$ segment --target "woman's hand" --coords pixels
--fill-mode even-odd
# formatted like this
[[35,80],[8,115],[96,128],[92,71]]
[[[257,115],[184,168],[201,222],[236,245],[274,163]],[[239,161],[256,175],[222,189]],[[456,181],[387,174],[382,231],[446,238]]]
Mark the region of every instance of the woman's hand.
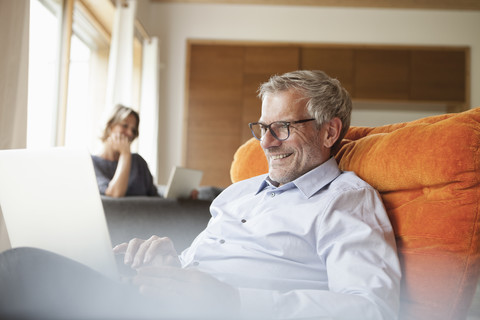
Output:
[[129,138],[125,135],[120,133],[112,133],[106,141],[106,148],[118,154],[118,164],[115,173],[113,177],[109,183],[105,191],[105,195],[113,197],[121,197],[125,196],[128,188],[128,184],[131,166],[131,155],[130,146],[131,142]]
[[127,136],[120,133],[112,133],[107,140],[106,143],[109,148],[115,152],[117,152],[120,154],[130,153],[130,148],[131,142],[129,138]]

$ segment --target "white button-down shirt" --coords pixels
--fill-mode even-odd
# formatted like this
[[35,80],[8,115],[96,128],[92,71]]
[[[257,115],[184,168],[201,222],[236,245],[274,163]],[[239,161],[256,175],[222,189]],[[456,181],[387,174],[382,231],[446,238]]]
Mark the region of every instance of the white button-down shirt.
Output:
[[273,186],[264,175],[239,182],[229,187],[213,201],[210,209],[212,217],[207,227],[181,255],[183,267],[195,267],[239,289],[244,310],[257,318],[283,319],[302,318],[365,319],[396,319],[399,299],[400,268],[392,228],[382,202],[376,190],[351,172],[341,172],[333,157],[323,164],[294,181],[279,187]]

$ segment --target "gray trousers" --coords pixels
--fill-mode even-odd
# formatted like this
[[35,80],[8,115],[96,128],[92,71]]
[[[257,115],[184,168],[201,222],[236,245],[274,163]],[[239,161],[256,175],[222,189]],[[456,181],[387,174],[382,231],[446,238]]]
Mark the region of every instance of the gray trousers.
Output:
[[154,303],[145,297],[141,296],[134,287],[111,279],[79,263],[47,251],[31,248],[17,248],[0,253],[0,319],[122,319],[161,318]]

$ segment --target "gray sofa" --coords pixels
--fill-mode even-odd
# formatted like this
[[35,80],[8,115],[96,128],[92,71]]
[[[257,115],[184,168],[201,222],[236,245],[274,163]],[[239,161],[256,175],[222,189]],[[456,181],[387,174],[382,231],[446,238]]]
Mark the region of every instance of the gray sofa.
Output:
[[171,200],[160,197],[147,197],[141,196],[118,198],[113,198],[102,195],[102,201],[109,231],[112,243],[114,245],[127,241],[135,237],[145,239],[149,238],[152,235],[165,236],[169,237],[173,240],[175,247],[179,253],[184,249],[189,246],[195,237],[204,229],[208,222],[210,217],[209,208],[212,200],[193,200],[189,199]]

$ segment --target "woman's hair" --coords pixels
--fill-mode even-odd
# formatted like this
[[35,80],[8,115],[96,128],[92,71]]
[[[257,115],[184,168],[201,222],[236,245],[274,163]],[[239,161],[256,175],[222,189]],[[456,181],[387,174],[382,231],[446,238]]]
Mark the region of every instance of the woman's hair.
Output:
[[136,119],[137,125],[137,129],[134,133],[134,137],[133,140],[138,137],[139,133],[138,129],[140,120],[139,114],[133,109],[120,104],[117,104],[112,112],[112,113],[107,122],[102,134],[101,139],[104,143],[108,138],[111,132],[111,128],[115,125],[120,123],[124,120],[130,115],[133,115]]
[[306,104],[309,115],[316,119],[317,127],[321,126],[336,117],[340,119],[342,123],[342,128],[338,139],[333,146],[334,149],[341,141],[350,127],[350,122],[352,106],[350,95],[342,86],[338,80],[330,77],[324,71],[309,71],[301,70],[286,73],[282,75],[275,75],[270,78],[268,82],[263,83],[259,88],[258,92],[258,96],[263,100],[267,94],[291,90],[295,90],[307,100]]

